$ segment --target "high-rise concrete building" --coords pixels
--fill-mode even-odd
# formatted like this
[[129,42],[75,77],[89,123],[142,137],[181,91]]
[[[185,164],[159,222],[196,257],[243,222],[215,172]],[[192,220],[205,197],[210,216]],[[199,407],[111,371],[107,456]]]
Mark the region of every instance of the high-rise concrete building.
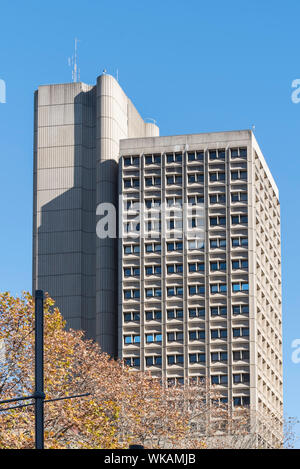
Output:
[[[145,123],[113,77],[102,74],[94,87],[78,83],[39,87],[35,99],[34,233],[33,287],[46,290],[54,298],[71,327],[82,328],[99,342],[105,351],[123,358],[133,369],[150,370],[154,376],[165,377],[170,383],[205,377],[217,386],[225,402],[232,402],[236,406],[249,404],[253,410],[282,416],[281,258],[280,247],[280,214],[278,190],[255,138],[251,130],[161,137],[155,124]],[[106,203],[119,207],[120,228],[118,238],[98,238],[95,227]],[[274,426],[274,443],[281,435]],[[129,233],[134,225],[134,237]]]
[[[162,376],[172,383],[206,378],[220,390],[224,402],[233,402],[234,406],[249,405],[258,413],[281,416],[283,403],[282,384],[280,213],[277,187],[251,130],[203,134],[122,140],[120,144],[119,189],[122,195],[124,232],[135,220],[137,203],[154,208],[139,218],[141,235],[137,238],[124,236],[119,240],[119,353],[132,368],[152,371],[153,376]],[[192,228],[203,227],[203,236],[194,237]],[[273,427],[273,443],[280,441],[280,431]],[[192,209],[180,211],[173,207],[187,205]],[[181,227],[185,227],[182,238],[178,237]],[[141,231],[151,229],[151,237]],[[198,207],[198,212],[193,213],[193,207]]]
[[119,141],[124,138],[158,136],[158,129],[156,125],[144,122],[132,103],[112,76],[104,74],[98,77],[96,86],[76,83],[40,86],[35,95],[34,150],[34,206],[33,229],[33,289],[40,288],[50,293],[63,313],[69,327],[86,330],[88,336],[100,342],[104,350],[113,355],[117,354],[117,239],[99,239],[96,235],[96,207],[102,202],[117,204],[117,181],[118,175]]

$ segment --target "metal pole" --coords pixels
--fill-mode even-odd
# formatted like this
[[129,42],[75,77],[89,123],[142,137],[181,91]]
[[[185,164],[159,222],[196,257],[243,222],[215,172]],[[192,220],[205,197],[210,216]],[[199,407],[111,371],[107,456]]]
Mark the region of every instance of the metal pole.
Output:
[[44,336],[44,319],[43,302],[44,296],[42,290],[36,290],[35,293],[35,396],[35,449],[44,449],[44,401],[45,397],[44,390],[44,355],[43,344]]

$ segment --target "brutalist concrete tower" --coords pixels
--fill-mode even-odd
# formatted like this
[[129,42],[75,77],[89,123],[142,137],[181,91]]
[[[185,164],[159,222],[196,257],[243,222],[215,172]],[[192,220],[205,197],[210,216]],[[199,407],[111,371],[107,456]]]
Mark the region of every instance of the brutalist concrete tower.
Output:
[[[220,392],[221,400],[235,407],[250,407],[254,413],[252,423],[262,415],[277,416],[278,424],[269,429],[268,444],[274,447],[281,441],[281,422],[283,407],[281,286],[280,217],[279,192],[252,131],[251,130],[122,140],[120,145],[119,188],[122,198],[123,235],[119,242],[119,355],[134,370],[148,371],[173,386],[207,379]],[[134,232],[138,203],[143,205],[138,238]],[[202,236],[193,236],[196,227]],[[188,206],[189,210],[177,210]]]
[[117,245],[115,239],[100,240],[96,235],[96,209],[98,204],[103,202],[116,204],[118,195],[117,185],[119,150],[119,139],[157,136],[159,132],[156,125],[144,122],[132,103],[112,76],[104,74],[98,77],[96,86],[90,86],[83,83],[74,83],[40,86],[35,94],[34,149],[33,287],[47,291],[56,301],[70,328],[84,329],[89,337],[95,338],[106,352],[115,355],[117,346]]
[[[267,444],[275,447],[282,439],[281,425],[283,405],[282,358],[281,267],[280,206],[278,189],[252,131],[246,130],[160,137],[157,126],[144,121],[114,78],[105,74],[98,77],[95,87],[80,83],[40,86],[35,96],[33,270],[33,287],[47,291],[55,300],[70,327],[85,330],[88,336],[98,341],[104,351],[121,358],[134,370],[150,371],[152,375],[171,385],[208,380],[219,390],[222,401],[233,407],[249,407],[258,415],[276,416],[278,424],[270,430]],[[116,208],[116,228],[114,237],[99,236],[98,227],[106,203]],[[200,229],[201,236],[193,236],[194,229]]]

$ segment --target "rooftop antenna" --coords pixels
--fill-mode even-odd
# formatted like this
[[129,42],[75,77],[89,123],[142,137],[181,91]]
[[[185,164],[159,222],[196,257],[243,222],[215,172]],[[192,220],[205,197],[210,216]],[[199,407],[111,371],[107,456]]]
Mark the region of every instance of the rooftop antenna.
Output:
[[76,38],[75,37],[74,46],[74,54],[73,56],[68,58],[68,65],[72,67],[72,81],[74,82],[78,82],[80,78],[80,71],[77,64],[77,48],[78,42],[81,42]]

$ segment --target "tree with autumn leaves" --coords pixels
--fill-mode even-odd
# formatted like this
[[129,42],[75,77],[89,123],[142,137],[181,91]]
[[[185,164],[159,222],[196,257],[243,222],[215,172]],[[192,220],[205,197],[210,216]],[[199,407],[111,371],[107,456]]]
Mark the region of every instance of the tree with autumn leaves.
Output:
[[[45,403],[45,448],[87,448],[103,449],[126,448],[132,443],[138,443],[150,448],[165,448],[254,447],[253,437],[249,438],[249,415],[242,408],[233,414],[228,406],[221,403],[219,394],[204,381],[184,386],[167,386],[157,378],[151,377],[150,373],[136,372],[102,352],[95,342],[85,339],[82,331],[66,330],[62,316],[51,298],[46,297],[44,304],[45,332],[44,357],[45,390],[46,400],[78,394],[91,393],[86,397]],[[5,292],[0,296],[0,400],[8,399],[23,395],[32,395],[34,387],[34,301],[29,293],[18,299]],[[34,406],[27,407],[0,412],[0,448],[32,448],[34,444]]]
[[[89,397],[45,403],[45,448],[127,448],[131,442],[151,442],[155,447],[163,436],[169,447],[175,447],[185,434],[187,422],[181,411],[176,409],[176,402],[172,397],[172,390],[163,388],[158,380],[145,373],[133,373],[122,362],[111,359],[107,354],[103,353],[95,342],[85,339],[82,331],[66,330],[62,316],[51,298],[47,297],[44,303],[45,338],[44,349],[45,390],[46,400],[78,394],[91,393]],[[0,342],[2,352],[0,362],[0,400],[32,394],[34,387],[34,305],[32,295],[26,294],[21,298],[15,298],[8,293],[0,294]],[[34,433],[34,410],[32,405],[24,408],[0,412],[0,448],[32,448]]]

